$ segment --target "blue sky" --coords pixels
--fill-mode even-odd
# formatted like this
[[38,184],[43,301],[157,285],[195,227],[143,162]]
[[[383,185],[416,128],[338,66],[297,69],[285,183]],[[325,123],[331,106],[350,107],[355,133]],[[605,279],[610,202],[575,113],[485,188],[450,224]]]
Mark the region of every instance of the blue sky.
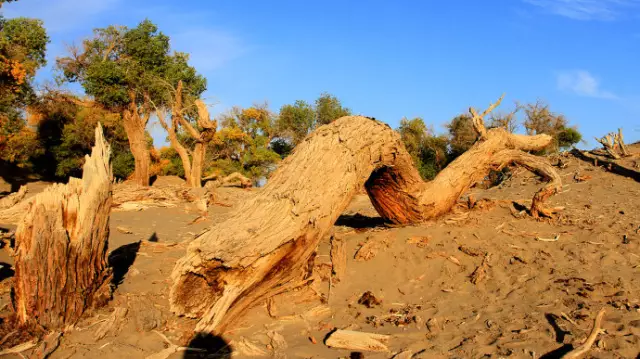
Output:
[[[512,110],[514,101],[531,102],[541,99],[549,102],[552,110],[563,113],[582,131],[589,147],[595,146],[593,138],[622,126],[628,142],[640,140],[640,0],[530,0],[368,1],[234,1],[21,0],[2,6],[5,17],[25,16],[43,19],[53,42],[49,46],[50,67],[39,72],[38,81],[50,80],[55,57],[65,54],[65,47],[91,35],[92,29],[113,24],[133,26],[145,18],[151,19],[171,38],[174,49],[191,53],[191,62],[208,80],[207,100],[215,105],[212,112],[219,113],[235,105],[245,106],[267,101],[275,112],[283,105],[301,99],[311,102],[324,90],[333,94],[356,113],[374,117],[396,127],[402,117],[421,117],[438,132],[444,132],[442,125],[471,106],[483,108],[506,92],[503,111]],[[150,125],[157,146],[165,143],[165,135],[158,125]]]

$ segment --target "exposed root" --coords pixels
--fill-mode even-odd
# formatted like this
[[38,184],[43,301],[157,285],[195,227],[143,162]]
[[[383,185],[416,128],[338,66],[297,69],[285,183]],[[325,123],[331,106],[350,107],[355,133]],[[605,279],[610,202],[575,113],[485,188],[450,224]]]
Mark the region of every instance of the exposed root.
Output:
[[560,176],[545,158],[538,157],[521,151],[513,150],[503,150],[495,155],[495,164],[500,169],[507,165],[514,163],[525,167],[526,169],[539,175],[548,182],[547,184],[534,195],[529,212],[532,217],[536,218],[545,217],[552,218],[556,210],[547,208],[543,205],[547,199],[553,195],[561,191],[562,187],[562,181]]

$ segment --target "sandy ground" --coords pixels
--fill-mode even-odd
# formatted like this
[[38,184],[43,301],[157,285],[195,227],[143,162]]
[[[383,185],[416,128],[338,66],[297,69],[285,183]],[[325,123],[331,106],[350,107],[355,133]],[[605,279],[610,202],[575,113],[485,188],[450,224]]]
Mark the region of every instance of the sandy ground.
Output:
[[[197,215],[180,208],[158,208],[135,212],[114,212],[111,217],[110,260],[115,266],[119,283],[109,306],[89,314],[75,328],[63,334],[60,346],[49,358],[146,358],[167,349],[168,342],[206,350],[208,354],[186,351],[164,356],[169,358],[226,357],[332,358],[359,357],[351,351],[328,348],[323,340],[335,328],[391,335],[388,353],[364,353],[365,358],[390,358],[401,351],[411,351],[414,358],[557,358],[587,337],[596,313],[606,307],[603,333],[587,358],[640,358],[640,184],[571,158],[565,161],[569,167],[560,170],[565,190],[551,199],[550,205],[566,207],[555,221],[537,221],[520,214],[512,202],[526,204],[540,185],[537,179],[519,170],[504,184],[487,190],[473,189],[474,198],[491,200],[471,210],[461,207],[446,217],[418,226],[390,228],[384,226],[365,195],[358,195],[333,228],[334,237],[346,241],[348,260],[344,278],[328,281],[331,268],[329,235],[319,245],[315,269],[316,279],[311,286],[278,296],[250,310],[224,337],[192,337],[195,320],[175,317],[169,310],[168,296],[171,270],[192,239],[205,228],[227,216],[232,207],[214,206],[207,221],[188,225]],[[232,205],[241,202],[251,191],[221,188],[218,201]],[[8,313],[11,273],[3,270],[0,301],[4,314]],[[378,251],[366,259],[356,254],[362,245],[371,241],[378,243]],[[357,302],[368,290],[380,301],[368,307]],[[475,285],[470,279],[478,267],[486,269]],[[580,183],[574,179],[575,173],[590,178]],[[10,265],[12,260],[5,255],[0,260]],[[129,229],[131,234],[122,233],[117,227]]]

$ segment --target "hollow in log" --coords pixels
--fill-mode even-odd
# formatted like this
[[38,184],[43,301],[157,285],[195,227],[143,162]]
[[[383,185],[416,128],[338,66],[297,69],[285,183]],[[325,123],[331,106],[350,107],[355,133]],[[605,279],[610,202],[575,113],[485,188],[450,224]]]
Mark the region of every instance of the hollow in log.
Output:
[[86,156],[82,179],[70,178],[68,184],[54,184],[33,198],[16,230],[15,271],[13,305],[19,322],[23,325],[32,325],[49,329],[61,328],[75,324],[86,310],[106,302],[111,296],[110,282],[111,272],[106,261],[111,193],[112,172],[110,162],[110,148],[103,136],[102,129],[99,125],[95,132],[96,142],[90,157]]
[[208,233],[191,243],[185,256],[176,263],[172,274],[173,284],[170,295],[171,308],[176,314],[200,318],[196,331],[221,333],[248,308],[269,297],[305,283],[309,276],[310,260],[320,241],[364,184],[375,208],[384,219],[395,224],[411,224],[434,218],[450,211],[460,196],[492,169],[514,161],[556,180],[533,198],[532,215],[541,216],[550,214],[542,207],[542,201],[560,188],[559,178],[551,166],[521,151],[538,151],[549,145],[552,139],[548,135],[526,136],[512,134],[500,128],[485,130],[482,119],[489,111],[479,115],[473,110],[475,128],[482,137],[474,146],[454,161],[431,182],[423,182],[398,134],[385,124],[365,117],[355,116],[344,117],[319,128],[302,142],[280,165],[264,188],[237,208],[228,219],[214,225]]

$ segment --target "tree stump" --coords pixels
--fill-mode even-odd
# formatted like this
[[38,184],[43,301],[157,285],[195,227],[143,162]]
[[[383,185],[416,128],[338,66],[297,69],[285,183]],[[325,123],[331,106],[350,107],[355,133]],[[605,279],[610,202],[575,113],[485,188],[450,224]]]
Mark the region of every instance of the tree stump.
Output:
[[33,325],[51,330],[75,324],[86,310],[105,303],[111,296],[111,272],[106,260],[110,213],[112,172],[110,162],[110,147],[104,139],[101,125],[95,131],[95,145],[90,156],[86,156],[82,179],[70,178],[68,184],[54,184],[30,201],[26,213],[19,224],[16,232],[15,271],[13,294],[13,305],[19,322],[23,325]]
[[357,116],[344,117],[330,124],[322,126],[304,140],[280,165],[264,188],[240,206],[230,218],[213,226],[210,231],[190,244],[186,255],[177,262],[172,274],[173,284],[170,297],[172,311],[179,315],[200,318],[196,331],[220,333],[247,308],[273,295],[303,284],[309,275],[310,261],[319,241],[333,225],[355,195],[364,185],[377,211],[389,222],[407,224],[424,221],[449,212],[460,196],[492,169],[513,162],[521,163],[555,181],[534,197],[533,215],[546,215],[540,202],[559,189],[559,179],[550,165],[522,151],[539,150],[549,145],[552,139],[548,135],[524,136],[511,134],[500,128],[486,130],[481,120],[486,111],[476,121],[481,138],[472,148],[453,162],[432,181],[425,183],[420,177],[398,134],[387,125],[368,118]]

